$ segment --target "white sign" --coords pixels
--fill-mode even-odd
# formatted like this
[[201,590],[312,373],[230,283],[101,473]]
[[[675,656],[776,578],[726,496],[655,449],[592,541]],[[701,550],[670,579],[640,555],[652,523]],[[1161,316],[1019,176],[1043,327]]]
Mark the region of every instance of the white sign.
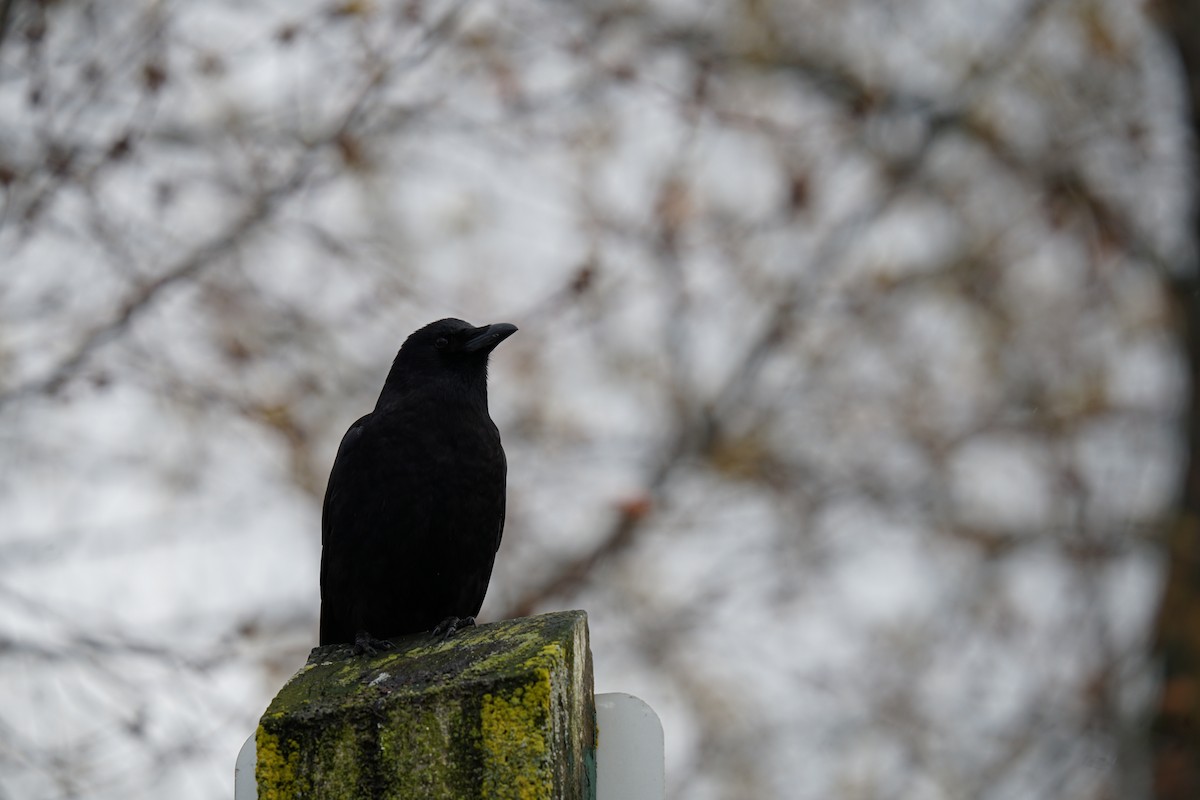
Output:
[[664,732],[658,715],[641,699],[627,693],[607,693],[595,695],[597,732],[597,785],[596,800],[665,800]]

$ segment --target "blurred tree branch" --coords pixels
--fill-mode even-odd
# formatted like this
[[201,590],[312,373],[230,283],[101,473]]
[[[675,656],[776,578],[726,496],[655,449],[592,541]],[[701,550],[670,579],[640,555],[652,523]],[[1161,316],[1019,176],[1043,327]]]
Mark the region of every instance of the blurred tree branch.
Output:
[[15,0],[0,0],[0,47],[2,47],[9,28],[9,22],[11,13]]
[[[973,60],[951,98],[928,98],[869,83],[841,65],[774,41],[770,52],[743,52],[702,29],[676,26],[658,19],[650,7],[622,7],[614,17],[610,10],[593,17],[597,32],[605,32],[617,23],[638,25],[655,47],[684,49],[705,79],[710,72],[743,69],[777,71],[796,77],[838,104],[847,121],[900,108],[918,109],[928,118],[919,141],[900,156],[872,151],[860,137],[858,146],[880,164],[888,180],[882,191],[824,232],[807,268],[795,270],[783,286],[777,287],[767,319],[745,341],[730,373],[712,397],[702,397],[694,385],[684,344],[687,305],[678,235],[685,218],[686,189],[678,178],[687,146],[681,146],[660,190],[655,223],[640,230],[671,299],[671,321],[664,328],[668,388],[679,428],[663,440],[661,452],[644,480],[646,505],[621,506],[593,549],[559,565],[551,576],[526,590],[504,613],[515,616],[531,614],[545,601],[577,591],[603,564],[627,551],[643,523],[661,502],[663,489],[677,468],[691,458],[707,458],[742,410],[763,408],[749,400],[756,392],[758,375],[771,356],[782,352],[818,298],[827,294],[830,287],[819,277],[833,275],[862,233],[894,207],[921,178],[926,162],[942,135],[957,133],[976,138],[1011,168],[1016,160],[998,136],[986,135],[972,120],[972,109],[978,98],[1007,67],[1011,57],[1036,30],[1052,2],[1034,0],[990,46],[985,57]],[[705,98],[705,111],[739,124],[772,127],[766,121],[739,119]],[[693,128],[698,112],[688,99],[680,112]],[[1047,172],[1021,164],[1021,170],[1036,180],[1048,180]],[[620,222],[604,220],[601,226],[616,233],[624,231]],[[1085,193],[1094,205],[1106,207],[1106,202]],[[753,427],[755,420],[736,419],[738,425]],[[772,131],[774,136],[794,136],[796,131]]]
[[1192,262],[1174,271],[1172,287],[1178,327],[1187,358],[1190,399],[1186,414],[1187,464],[1182,486],[1178,514],[1166,532],[1167,572],[1155,630],[1155,650],[1163,672],[1154,730],[1154,789],[1156,800],[1193,800],[1200,795],[1200,286],[1194,248],[1200,245],[1200,156],[1195,147],[1200,138],[1200,6],[1188,0],[1161,0],[1159,5],[1166,31],[1176,46],[1185,82],[1191,132],[1191,224]]
[[243,241],[248,234],[268,219],[276,203],[300,183],[308,170],[296,170],[279,184],[261,193],[243,214],[224,231],[196,249],[152,279],[139,286],[114,308],[110,316],[86,332],[64,357],[43,376],[0,392],[0,405],[34,394],[53,394],[72,378],[96,351],[120,335],[167,289],[194,276],[203,269],[211,265]]

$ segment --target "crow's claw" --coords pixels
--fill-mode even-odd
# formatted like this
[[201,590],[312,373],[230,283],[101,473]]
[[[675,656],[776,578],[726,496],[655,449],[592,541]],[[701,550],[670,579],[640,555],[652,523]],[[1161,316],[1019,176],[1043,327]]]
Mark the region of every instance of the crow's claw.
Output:
[[448,639],[458,631],[476,625],[475,618],[471,616],[463,617],[450,616],[441,621],[432,631],[433,636],[444,641]]
[[387,650],[394,646],[392,642],[388,640],[374,638],[364,631],[360,631],[356,635],[353,647],[353,652],[356,656],[364,654],[370,656],[376,655],[379,650]]

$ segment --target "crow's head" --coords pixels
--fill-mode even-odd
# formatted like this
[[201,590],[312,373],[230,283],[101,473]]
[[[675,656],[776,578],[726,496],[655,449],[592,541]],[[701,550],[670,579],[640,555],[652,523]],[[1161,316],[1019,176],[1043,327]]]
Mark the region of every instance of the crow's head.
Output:
[[458,375],[474,382],[480,379],[486,380],[486,367],[489,354],[501,342],[518,329],[508,322],[475,327],[460,319],[446,318],[429,324],[412,333],[403,344],[395,360],[386,383],[397,387],[442,376]]

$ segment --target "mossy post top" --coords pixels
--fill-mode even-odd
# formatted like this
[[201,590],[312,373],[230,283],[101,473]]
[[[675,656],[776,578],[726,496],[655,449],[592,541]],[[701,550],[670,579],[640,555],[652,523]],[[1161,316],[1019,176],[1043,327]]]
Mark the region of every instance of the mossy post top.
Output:
[[306,664],[280,690],[261,719],[257,735],[257,781],[259,798],[518,798],[522,800],[594,797],[594,709],[592,667],[585,612],[569,610],[464,629],[445,642],[423,634],[397,640],[395,648],[373,657],[353,655],[349,644],[314,648]]

